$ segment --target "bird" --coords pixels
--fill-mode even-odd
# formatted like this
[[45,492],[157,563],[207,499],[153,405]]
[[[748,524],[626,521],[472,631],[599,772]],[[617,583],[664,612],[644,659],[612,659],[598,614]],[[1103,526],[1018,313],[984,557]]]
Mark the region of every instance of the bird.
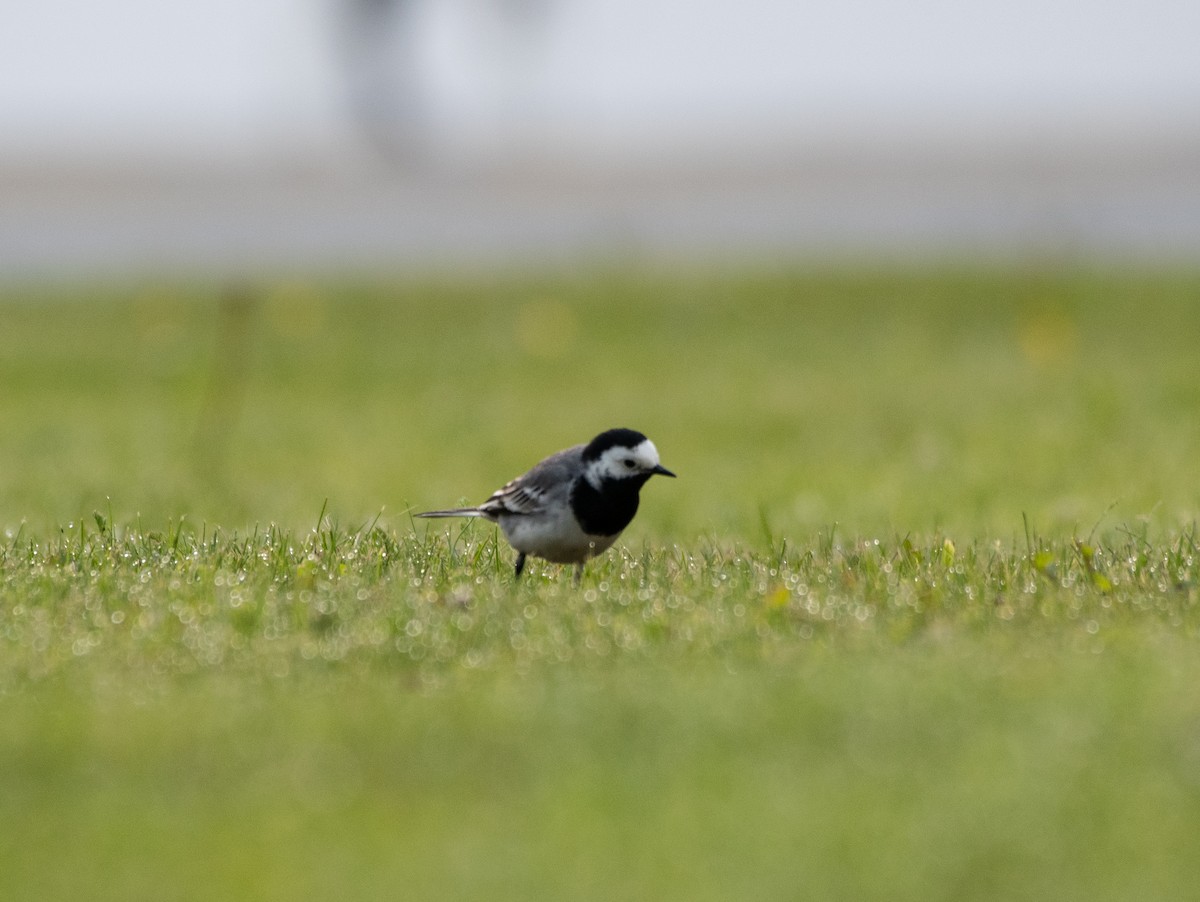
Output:
[[422,518],[481,517],[498,524],[509,544],[516,550],[515,578],[519,580],[529,555],[554,563],[575,565],[574,581],[579,584],[585,561],[608,550],[638,511],[640,489],[655,474],[674,478],[676,474],[662,466],[656,445],[642,433],[628,428],[612,428],[600,433],[588,443],[576,445],[547,457],[521,476],[512,479],[478,506],[428,511],[414,515]]

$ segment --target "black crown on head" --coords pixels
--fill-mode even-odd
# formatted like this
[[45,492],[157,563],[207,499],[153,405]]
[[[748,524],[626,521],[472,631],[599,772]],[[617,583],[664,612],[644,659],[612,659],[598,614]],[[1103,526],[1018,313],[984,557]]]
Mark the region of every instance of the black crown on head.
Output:
[[614,447],[634,448],[646,440],[646,436],[635,430],[624,428],[616,428],[605,431],[594,438],[586,447],[583,453],[584,460],[596,460],[607,450]]

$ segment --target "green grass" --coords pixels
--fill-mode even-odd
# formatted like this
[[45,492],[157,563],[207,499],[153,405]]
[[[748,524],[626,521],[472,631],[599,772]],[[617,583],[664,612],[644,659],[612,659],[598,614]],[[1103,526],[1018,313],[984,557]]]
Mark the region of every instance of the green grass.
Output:
[[[1200,536],[1200,399],[1194,369],[1200,338],[1200,276],[1183,272],[902,271],[612,274],[397,283],[7,290],[0,306],[0,899],[640,898],[1071,899],[1190,898],[1200,878],[1192,847],[1200,828]],[[681,479],[648,484],[637,521],[574,589],[568,571],[532,563],[526,581],[512,583],[511,554],[486,524],[413,524],[407,511],[479,499],[544,454],[614,424],[646,430]]]
[[402,512],[482,497],[547,453],[621,423],[649,433],[683,482],[650,486],[636,535],[689,541],[703,535],[761,537],[763,516],[779,534],[808,535],[837,524],[853,535],[948,533],[1019,537],[1023,514],[1045,531],[1089,530],[1114,505],[1109,524],[1150,517],[1154,526],[1176,530],[1200,511],[1194,349],[1200,342],[1200,277],[1168,274],[886,271],[872,274],[616,275],[399,285],[287,284],[208,292],[149,288],[5,297],[0,357],[0,526],[52,531],[97,509],[159,529],[178,518],[242,529],[274,522],[293,528],[312,526],[324,500],[341,523],[406,523]]

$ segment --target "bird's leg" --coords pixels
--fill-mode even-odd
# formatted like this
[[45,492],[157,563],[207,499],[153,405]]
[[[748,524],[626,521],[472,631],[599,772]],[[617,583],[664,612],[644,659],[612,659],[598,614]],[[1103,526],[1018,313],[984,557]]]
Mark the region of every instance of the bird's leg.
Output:
[[581,563],[577,563],[574,568],[573,583],[574,587],[579,587],[584,570],[584,565]]
[[524,552],[520,552],[517,557],[515,564],[515,569],[514,578],[518,580],[521,576],[526,562],[526,555]]

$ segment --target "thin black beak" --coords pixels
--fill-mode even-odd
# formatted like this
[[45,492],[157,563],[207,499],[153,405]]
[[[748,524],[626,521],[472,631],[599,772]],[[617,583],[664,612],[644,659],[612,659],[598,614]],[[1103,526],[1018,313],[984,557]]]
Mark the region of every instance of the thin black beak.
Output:
[[662,475],[675,478],[676,474],[659,464],[651,472],[654,474]]

